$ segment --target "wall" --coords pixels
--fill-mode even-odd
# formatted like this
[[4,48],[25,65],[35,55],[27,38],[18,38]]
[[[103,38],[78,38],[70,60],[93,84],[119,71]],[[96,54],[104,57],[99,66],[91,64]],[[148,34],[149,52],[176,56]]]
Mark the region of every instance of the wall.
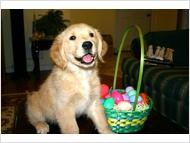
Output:
[[[142,10],[132,9],[122,9],[120,10],[116,10],[116,22],[115,20],[116,25],[115,30],[115,34],[117,38],[113,39],[115,40],[114,52],[117,52],[120,45],[121,39],[126,29],[126,27],[128,27],[132,25],[139,25],[141,28],[143,33],[146,33],[150,31],[150,17],[147,15],[150,15],[151,11],[152,10],[140,9]],[[130,31],[125,42],[124,48],[123,50],[131,51],[131,47],[130,45],[133,39],[139,36],[137,30],[133,29],[134,30]]]
[[70,10],[70,15],[71,23],[78,23],[83,22],[91,25],[98,29],[101,33],[106,34],[111,34],[113,37],[114,33],[114,29],[115,15],[115,10],[103,10],[105,9],[96,10],[91,9],[89,10]]
[[189,29],[189,9],[180,9],[179,11],[178,9],[178,14],[177,25],[177,29]]
[[177,10],[173,9],[167,10],[159,9],[155,10],[157,9],[153,10],[152,9],[151,20],[151,31],[171,30],[175,30],[177,25]]
[[[146,14],[145,10],[121,10],[107,9],[106,10],[102,9],[88,9],[84,10],[78,9],[67,9],[63,10],[64,14],[64,18],[71,20],[71,24],[75,23],[84,22],[89,24],[97,28],[101,33],[106,34],[112,34],[114,42],[114,47],[117,47],[117,40],[121,38],[117,35],[119,35],[124,27],[129,24],[141,23],[143,28],[143,20],[144,19],[144,23],[145,27],[143,29],[145,33],[147,30],[147,24],[148,20],[146,16]],[[168,30],[172,30],[176,29],[177,15],[177,10],[162,10],[157,9],[152,10],[151,17],[151,31]],[[2,13],[3,38],[4,42],[5,59],[6,67],[6,72],[13,72],[13,67],[12,42],[11,36],[10,15],[9,10],[3,10],[6,12]],[[25,34],[25,38],[27,61],[27,70],[32,72],[33,67],[33,63],[31,53],[31,45],[30,38],[32,35],[32,24],[34,12],[37,15],[45,14],[48,10],[47,9],[37,10],[28,9],[24,10]],[[41,70],[51,69],[52,63],[49,57],[49,51],[41,51],[40,54],[40,64]],[[145,14],[139,15],[144,11]]]
[[7,73],[15,71],[14,70],[13,57],[12,42],[11,27],[10,15],[10,11],[8,10],[2,10],[1,13],[2,23],[2,27],[3,45],[2,47],[4,48],[3,52],[4,50],[4,54],[5,60],[4,58],[5,64],[5,68],[6,68],[5,70]]

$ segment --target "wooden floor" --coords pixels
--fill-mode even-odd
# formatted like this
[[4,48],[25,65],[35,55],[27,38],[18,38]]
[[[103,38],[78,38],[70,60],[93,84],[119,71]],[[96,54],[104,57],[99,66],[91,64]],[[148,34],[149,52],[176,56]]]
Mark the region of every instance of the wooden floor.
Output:
[[[17,93],[22,93],[26,91],[32,91],[37,90],[47,77],[49,75],[50,71],[42,71],[40,77],[36,77],[34,73],[30,72],[27,76],[18,78],[13,75],[15,74],[6,74],[6,76],[3,81],[2,79],[1,88],[1,94],[5,94],[3,95]],[[113,76],[102,74],[100,74],[100,77],[101,83],[104,83],[112,87],[113,83]],[[121,81],[121,78],[118,78],[117,87],[120,87],[120,89],[122,85]]]

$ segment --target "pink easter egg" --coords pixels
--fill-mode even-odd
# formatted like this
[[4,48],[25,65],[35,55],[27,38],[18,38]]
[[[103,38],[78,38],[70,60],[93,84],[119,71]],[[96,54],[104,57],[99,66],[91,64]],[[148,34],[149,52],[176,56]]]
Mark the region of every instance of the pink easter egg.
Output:
[[124,101],[124,99],[122,95],[122,93],[121,95],[118,91],[114,90],[113,89],[111,96],[112,94],[112,98],[113,97],[116,104],[117,104],[122,101]]

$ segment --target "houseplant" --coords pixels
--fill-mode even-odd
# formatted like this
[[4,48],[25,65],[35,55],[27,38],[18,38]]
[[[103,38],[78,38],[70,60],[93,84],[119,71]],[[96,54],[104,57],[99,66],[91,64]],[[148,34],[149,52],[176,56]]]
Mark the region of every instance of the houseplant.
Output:
[[71,22],[67,19],[64,19],[64,15],[62,11],[60,10],[50,10],[46,13],[48,14],[43,15],[38,19],[34,19],[33,24],[33,32],[36,33],[34,32],[42,33],[46,36],[44,37],[48,37],[50,36],[55,37],[58,33],[66,28],[68,23]]

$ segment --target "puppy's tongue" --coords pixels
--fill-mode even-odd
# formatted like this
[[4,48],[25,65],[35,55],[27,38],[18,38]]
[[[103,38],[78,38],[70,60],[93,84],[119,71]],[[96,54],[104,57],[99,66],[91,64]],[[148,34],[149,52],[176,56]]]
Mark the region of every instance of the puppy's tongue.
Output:
[[93,56],[91,54],[87,54],[83,56],[82,59],[85,63],[91,63],[93,60]]

